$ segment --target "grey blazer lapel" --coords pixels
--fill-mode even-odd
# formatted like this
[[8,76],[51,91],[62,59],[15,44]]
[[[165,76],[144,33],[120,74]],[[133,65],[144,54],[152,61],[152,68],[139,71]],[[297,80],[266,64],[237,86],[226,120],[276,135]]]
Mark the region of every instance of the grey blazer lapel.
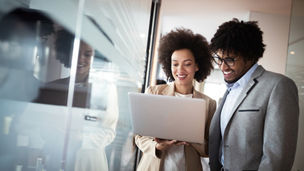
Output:
[[[242,91],[239,96],[233,108],[232,113],[233,113],[229,120],[226,128],[231,124],[230,123],[233,117],[236,112],[237,109],[247,96],[257,83],[258,83],[257,78],[261,76],[265,70],[262,66],[258,66],[257,68],[252,75],[250,80],[249,81],[247,85]],[[224,136],[226,132],[226,129],[225,130]]]
[[217,166],[219,167],[220,165],[219,149],[221,140],[222,139],[221,135],[220,126],[220,116],[222,108],[224,104],[225,99],[228,93],[228,91],[227,90],[221,101],[219,106],[216,111],[213,117],[210,125],[209,134],[209,152],[210,162],[213,162],[212,167]]
[[210,127],[210,131],[208,132],[212,131],[212,133],[211,134],[220,136],[220,116],[225,100],[228,94],[228,90],[227,90],[224,95],[222,100],[221,100],[220,104],[215,113],[212,120],[213,120],[213,121]]

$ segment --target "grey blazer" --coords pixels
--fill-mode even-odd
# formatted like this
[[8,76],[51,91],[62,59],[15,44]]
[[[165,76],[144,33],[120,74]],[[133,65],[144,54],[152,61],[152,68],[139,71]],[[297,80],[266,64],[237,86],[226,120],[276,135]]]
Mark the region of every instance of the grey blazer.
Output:
[[291,170],[295,156],[298,128],[299,107],[297,87],[293,81],[287,77],[279,74],[266,71],[262,66],[258,66],[247,85],[240,94],[233,109],[233,114],[227,125],[223,137],[221,137],[220,128],[220,113],[224,104],[220,104],[213,117],[209,132],[209,148],[210,166],[212,171],[216,171],[221,169],[220,158],[220,148],[221,140],[224,139],[224,169],[231,171],[253,170],[266,171],[286,171]]

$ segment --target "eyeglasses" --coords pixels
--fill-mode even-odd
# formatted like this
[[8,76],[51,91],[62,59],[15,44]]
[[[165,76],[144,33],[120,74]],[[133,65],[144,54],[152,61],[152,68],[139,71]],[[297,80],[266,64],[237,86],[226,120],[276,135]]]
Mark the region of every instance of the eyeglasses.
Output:
[[233,58],[228,56],[229,57],[224,58],[220,58],[217,54],[214,53],[212,54],[214,62],[218,65],[220,65],[218,66],[222,65],[223,62],[230,67],[234,66],[235,62],[235,60],[236,62],[238,57]]

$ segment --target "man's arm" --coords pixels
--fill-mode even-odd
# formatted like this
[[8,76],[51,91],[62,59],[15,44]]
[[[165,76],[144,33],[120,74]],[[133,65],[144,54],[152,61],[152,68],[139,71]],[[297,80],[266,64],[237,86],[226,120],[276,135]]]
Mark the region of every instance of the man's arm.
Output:
[[294,160],[296,149],[298,129],[299,106],[298,99],[298,95],[297,88],[293,81],[286,77],[284,77],[276,84],[272,91],[270,95],[267,109],[265,118],[264,129],[263,155],[260,163],[259,170],[272,171],[284,171],[291,170]]

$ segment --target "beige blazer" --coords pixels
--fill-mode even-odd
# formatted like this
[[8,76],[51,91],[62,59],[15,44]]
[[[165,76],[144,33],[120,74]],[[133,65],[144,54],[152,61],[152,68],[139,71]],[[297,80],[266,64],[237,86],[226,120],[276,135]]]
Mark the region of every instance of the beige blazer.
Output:
[[[186,165],[186,171],[202,171],[202,169],[200,157],[208,157],[208,137],[209,127],[211,120],[216,108],[216,101],[205,95],[193,89],[193,98],[201,98],[207,101],[207,105],[208,117],[206,125],[205,134],[205,144],[200,144],[192,143],[188,146],[185,146],[184,150]],[[138,147],[143,153],[143,155],[136,171],[156,171],[163,170],[164,159],[166,156],[166,152],[160,154],[156,153],[156,149],[155,147],[157,143],[153,140],[153,137],[151,137],[136,135],[135,138],[135,142]],[[150,94],[167,95],[174,96],[175,88],[174,84],[166,84],[164,85],[160,85],[149,87],[146,92]]]

